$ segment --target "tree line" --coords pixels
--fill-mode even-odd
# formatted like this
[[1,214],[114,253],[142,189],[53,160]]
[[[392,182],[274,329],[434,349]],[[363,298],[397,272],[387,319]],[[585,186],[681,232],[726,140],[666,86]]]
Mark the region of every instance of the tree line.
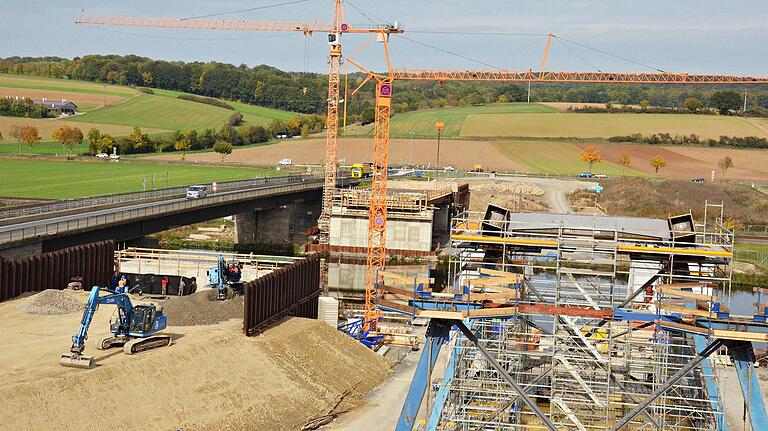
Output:
[[[12,57],[0,59],[0,73],[31,75],[180,91],[207,97],[234,100],[284,110],[310,114],[321,114],[325,112],[327,96],[327,75],[311,73],[286,72],[267,65],[251,67],[244,65],[237,66],[215,62],[171,62],[130,55],[91,55],[70,59],[55,57]],[[608,103],[615,105],[643,105],[661,107],[683,108],[686,100],[695,99],[701,103],[700,109],[708,109],[727,102],[737,111],[734,100],[743,103],[742,93],[730,91],[724,103],[716,93],[738,88],[725,86],[714,87],[633,85],[615,84],[550,83],[532,85],[531,102]],[[527,89],[520,85],[504,83],[468,82],[449,82],[442,85],[433,82],[399,81],[394,84],[393,113],[450,106],[468,106],[492,103],[523,102],[528,99]],[[350,121],[366,123],[373,120],[373,84],[369,82],[356,95],[345,102]],[[750,86],[747,110],[760,116],[768,112],[768,91],[765,86]],[[352,89],[364,82],[365,74],[355,73],[342,78],[342,86]]]
[[711,147],[768,149],[768,139],[754,136],[743,137],[721,136],[717,139],[704,139],[695,134],[687,135],[672,135],[665,133],[646,135],[636,133],[629,135],[615,136],[608,138],[608,142],[625,143],[634,143],[654,145],[706,146]]
[[32,100],[28,98],[13,99],[9,98],[0,98],[0,115],[6,116],[32,118],[51,118],[55,116],[45,106],[34,104]]

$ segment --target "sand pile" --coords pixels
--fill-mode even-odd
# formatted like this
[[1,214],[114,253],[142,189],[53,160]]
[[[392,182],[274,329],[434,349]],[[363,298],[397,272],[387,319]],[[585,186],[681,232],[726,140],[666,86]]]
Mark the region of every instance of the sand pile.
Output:
[[85,307],[84,303],[70,295],[66,290],[47,289],[36,294],[24,301],[20,306],[20,310],[28,314],[47,315],[57,315],[73,313],[82,311]]
[[[214,326],[189,327],[170,347],[134,355],[112,354],[96,361],[101,364],[91,371],[59,367],[51,368],[45,378],[33,378],[32,374],[39,373],[35,360],[45,364],[57,362],[53,352],[31,361],[27,352],[23,370],[31,377],[18,383],[0,382],[0,399],[4,400],[0,423],[0,430],[56,430],[73,423],[82,429],[161,430],[298,430],[308,419],[327,413],[340,401],[338,409],[348,409],[390,375],[388,362],[349,337],[317,320],[291,318],[255,337],[248,338],[241,334],[241,324],[233,321]],[[39,343],[38,349],[50,349],[49,343]]]
[[168,317],[168,324],[174,326],[190,326],[214,324],[234,318],[243,318],[243,299],[242,295],[236,295],[231,299],[223,301],[217,300],[217,292],[214,288],[198,292],[191,295],[179,297],[173,297],[163,304],[164,312]]

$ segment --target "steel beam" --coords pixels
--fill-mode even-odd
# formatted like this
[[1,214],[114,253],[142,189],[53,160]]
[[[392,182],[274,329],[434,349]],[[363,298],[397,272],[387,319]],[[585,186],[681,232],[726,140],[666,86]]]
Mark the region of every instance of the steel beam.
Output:
[[478,339],[462,321],[455,321],[455,323],[467,339],[474,344],[477,348],[502,377],[503,379],[513,387],[523,401],[536,415],[542,422],[549,431],[557,431],[557,428],[538,406],[526,395],[524,389],[519,385],[484,347],[480,343]]
[[658,388],[634,409],[615,424],[611,431],[616,431],[623,428],[633,419],[640,414],[654,401],[701,362],[723,345],[723,340],[716,339],[700,352],[687,364],[667,380],[663,385]]
[[408,431],[412,430],[416,422],[416,418],[425,392],[430,382],[430,375],[436,361],[441,348],[448,340],[451,326],[454,322],[450,320],[444,320],[432,319],[427,330],[427,339],[418,363],[396,427],[396,431]]
[[751,342],[734,342],[729,345],[729,350],[733,360],[737,373],[744,400],[752,430],[758,431],[768,429],[768,416],[766,413],[764,402],[757,377],[757,373],[752,367],[754,360],[754,354]]

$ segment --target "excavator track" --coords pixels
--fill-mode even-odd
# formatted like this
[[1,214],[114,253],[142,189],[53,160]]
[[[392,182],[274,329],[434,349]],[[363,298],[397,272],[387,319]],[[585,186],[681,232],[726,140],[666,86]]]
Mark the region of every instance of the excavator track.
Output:
[[145,338],[134,339],[126,343],[123,347],[123,352],[130,355],[157,348],[170,346],[172,340],[171,336],[165,335],[158,335]]

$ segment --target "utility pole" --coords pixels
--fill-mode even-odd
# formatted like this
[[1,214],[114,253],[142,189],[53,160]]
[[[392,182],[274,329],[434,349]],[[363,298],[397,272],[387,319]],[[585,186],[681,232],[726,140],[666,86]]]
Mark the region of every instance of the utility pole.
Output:
[[410,146],[409,153],[409,166],[412,166],[412,161],[413,141],[413,137],[415,132],[412,131],[408,133],[410,138],[409,141]]
[[745,90],[744,99],[743,110],[743,114],[746,115],[747,109],[747,93]]
[[528,84],[528,90],[527,103],[530,104],[531,94],[531,82],[529,79]]
[[437,123],[436,121],[437,139],[437,143],[436,168],[440,167],[439,166],[440,144],[441,131],[444,129],[444,122],[438,121]]

